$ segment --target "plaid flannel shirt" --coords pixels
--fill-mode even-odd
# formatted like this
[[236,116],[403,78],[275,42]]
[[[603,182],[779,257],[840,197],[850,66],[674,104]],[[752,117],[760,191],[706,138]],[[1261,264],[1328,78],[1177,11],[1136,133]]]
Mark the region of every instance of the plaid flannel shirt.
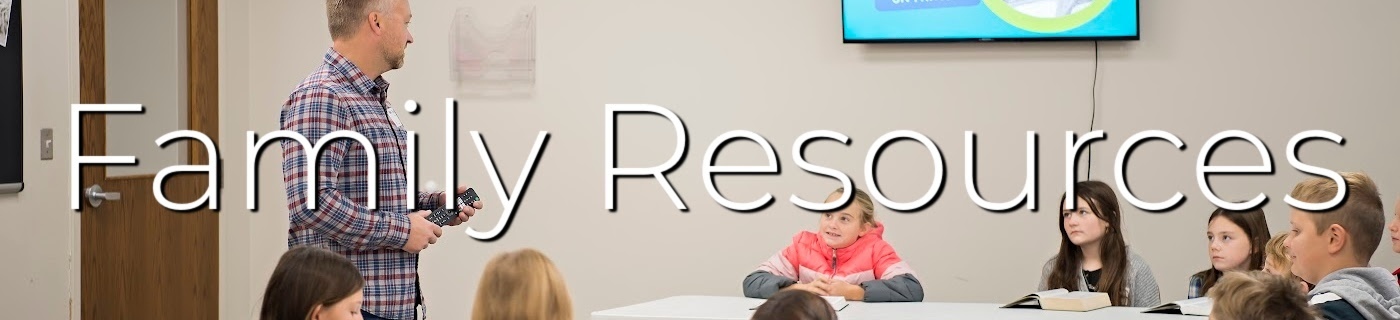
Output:
[[[282,107],[280,119],[281,129],[299,133],[314,145],[321,144],[321,154],[313,167],[305,157],[311,149],[294,140],[282,139],[283,169],[289,213],[288,246],[311,245],[329,249],[348,257],[361,272],[365,280],[363,309],[381,317],[403,319],[413,317],[420,300],[417,273],[418,254],[403,251],[410,229],[405,160],[407,134],[387,100],[388,82],[380,78],[371,79],[333,48],[324,55],[324,63],[312,73],[296,88]],[[322,137],[339,130],[353,131],[366,137],[373,146],[376,158],[377,209],[368,209],[368,158],[363,145],[352,139],[338,139],[322,143]],[[419,192],[415,197],[416,208],[431,208],[436,206],[435,194]],[[307,187],[311,187],[315,196],[314,210],[308,207]],[[310,178],[314,178],[315,186],[309,186]]]

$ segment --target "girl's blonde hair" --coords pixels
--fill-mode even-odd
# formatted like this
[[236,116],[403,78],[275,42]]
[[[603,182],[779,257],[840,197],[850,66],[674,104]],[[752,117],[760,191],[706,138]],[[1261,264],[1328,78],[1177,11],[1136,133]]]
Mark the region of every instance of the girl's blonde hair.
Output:
[[1290,270],[1292,264],[1287,254],[1285,246],[1285,242],[1288,236],[1288,232],[1282,232],[1273,236],[1267,243],[1265,249],[1266,259],[1272,267],[1273,266],[1278,270],[1282,270],[1291,274]]
[[524,319],[545,320],[571,320],[573,315],[571,299],[562,276],[550,259],[538,250],[527,248],[495,255],[487,264],[481,278],[472,312],[472,320]]
[[[874,214],[874,205],[870,196],[862,190],[858,188],[853,188],[852,192],[854,192],[851,203],[859,206],[860,210],[862,222],[873,226],[877,225]],[[838,188],[829,195],[834,196],[842,194],[845,190],[844,188]]]

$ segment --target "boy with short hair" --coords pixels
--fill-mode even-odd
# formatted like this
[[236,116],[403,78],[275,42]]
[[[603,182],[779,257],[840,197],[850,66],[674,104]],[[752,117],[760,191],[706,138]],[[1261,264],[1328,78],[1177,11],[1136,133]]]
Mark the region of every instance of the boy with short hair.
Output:
[[[1290,222],[1291,228],[1287,243],[1293,261],[1292,272],[1305,281],[1316,284],[1309,293],[1310,303],[1325,319],[1400,319],[1400,288],[1390,271],[1383,268],[1370,267],[1370,260],[1385,233],[1385,218],[1379,194],[1373,181],[1363,173],[1343,172],[1346,193],[1343,201],[1328,211],[1313,212],[1292,208]],[[1320,177],[1306,180],[1297,184],[1290,195],[1297,200],[1312,203],[1321,203],[1331,200],[1340,188],[1333,179]]]

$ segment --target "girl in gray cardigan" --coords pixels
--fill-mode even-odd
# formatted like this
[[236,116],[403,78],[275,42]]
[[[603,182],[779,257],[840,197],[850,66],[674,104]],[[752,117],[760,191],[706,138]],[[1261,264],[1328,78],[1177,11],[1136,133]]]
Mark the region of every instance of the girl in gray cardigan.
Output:
[[1150,268],[1143,258],[1128,249],[1121,232],[1121,215],[1116,194],[1111,187],[1101,181],[1082,181],[1074,185],[1075,204],[1073,209],[1064,209],[1066,199],[1062,197],[1060,218],[1061,242],[1059,253],[1044,265],[1039,286],[1040,291],[1063,288],[1072,291],[1107,292],[1114,306],[1151,307],[1160,304],[1160,291]]

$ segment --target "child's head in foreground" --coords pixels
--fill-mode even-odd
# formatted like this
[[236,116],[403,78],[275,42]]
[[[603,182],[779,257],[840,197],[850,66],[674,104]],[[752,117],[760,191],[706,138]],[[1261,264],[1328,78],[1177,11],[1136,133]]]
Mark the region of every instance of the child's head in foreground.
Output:
[[342,255],[325,249],[308,246],[298,246],[290,249],[282,255],[266,287],[260,312],[260,320],[359,319],[363,294],[364,278],[352,262]]
[[487,264],[481,276],[472,313],[472,320],[523,319],[550,320],[572,320],[572,302],[563,277],[553,262],[544,254],[538,250],[526,248],[497,254]]
[[1297,288],[1298,284],[1290,278],[1256,270],[1244,272],[1227,272],[1207,295],[1214,301],[1209,320],[1244,320],[1261,319],[1284,320],[1309,320],[1316,319],[1315,311],[1309,306],[1304,293]]
[[750,320],[837,320],[836,310],[823,298],[806,290],[781,290],[757,308]]

